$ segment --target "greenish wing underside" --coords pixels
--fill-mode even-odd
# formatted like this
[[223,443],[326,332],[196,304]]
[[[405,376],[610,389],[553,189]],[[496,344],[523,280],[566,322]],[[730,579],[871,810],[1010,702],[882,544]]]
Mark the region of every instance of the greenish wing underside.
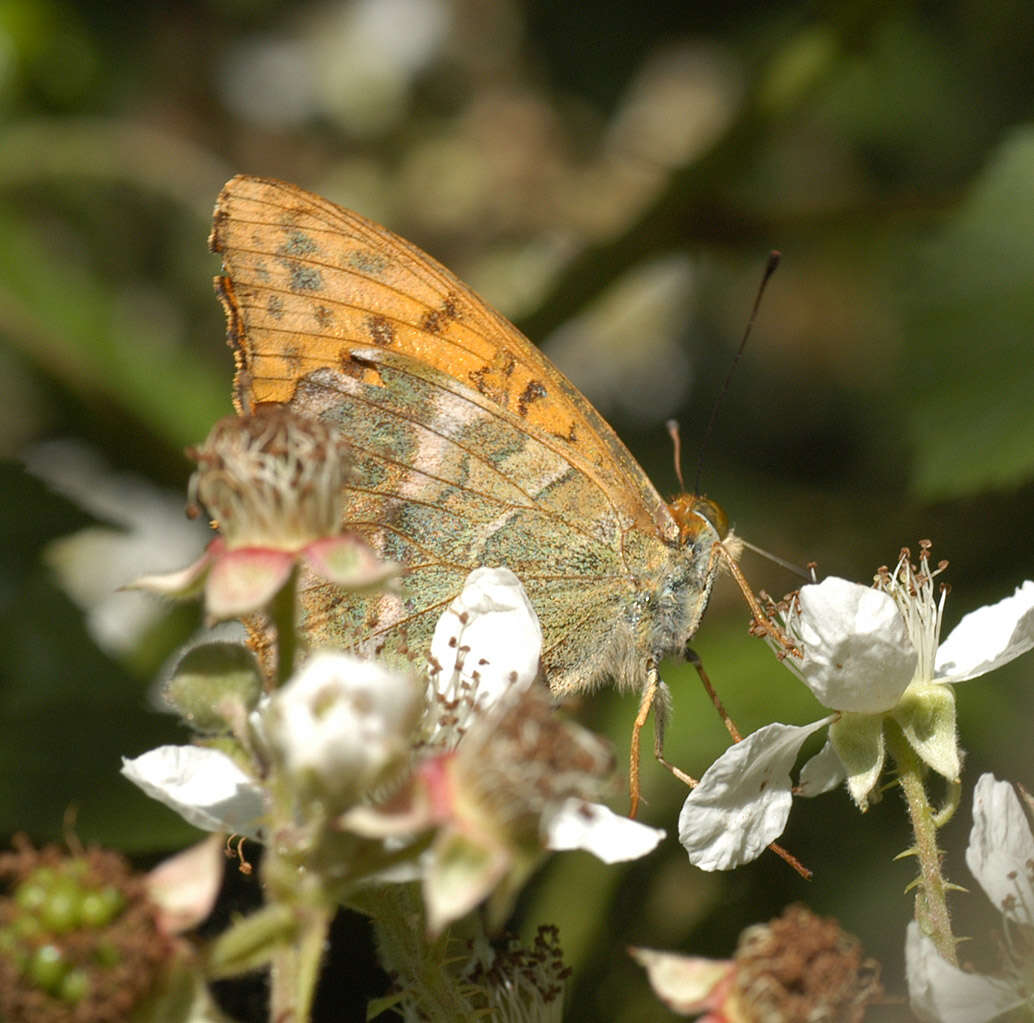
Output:
[[601,644],[631,598],[630,569],[622,552],[628,524],[602,489],[594,485],[555,447],[524,432],[522,423],[449,376],[400,355],[369,350],[357,353],[354,373],[320,370],[301,380],[293,404],[340,427],[351,442],[355,466],[347,488],[346,525],[362,534],[383,555],[407,567],[400,594],[346,594],[310,578],[303,585],[304,627],[316,643],[351,646],[372,641],[389,649],[425,653],[438,616],[458,593],[468,572],[481,565],[504,565],[517,573],[540,617],[545,637],[544,661],[556,673],[576,671],[579,660]]

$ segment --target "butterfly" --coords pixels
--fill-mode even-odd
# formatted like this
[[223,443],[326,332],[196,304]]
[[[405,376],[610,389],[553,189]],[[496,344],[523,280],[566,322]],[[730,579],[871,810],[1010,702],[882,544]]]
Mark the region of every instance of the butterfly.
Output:
[[300,588],[300,627],[313,645],[377,647],[388,653],[427,650],[437,618],[461,590],[467,574],[481,565],[509,567],[522,582],[543,626],[543,673],[557,698],[610,683],[641,693],[630,767],[633,808],[638,800],[639,735],[661,686],[657,672],[662,657],[682,656],[705,611],[729,529],[724,511],[705,497],[684,493],[665,503],[615,432],[580,392],[528,339],[435,260],[392,232],[315,194],[281,181],[241,175],[227,182],[216,204],[210,246],[224,261],[215,285],[225,309],[236,364],[235,403],[240,413],[274,401],[338,425],[350,441],[354,463],[347,485],[346,527],[363,535],[379,554],[406,566],[398,592],[353,594],[310,579]]

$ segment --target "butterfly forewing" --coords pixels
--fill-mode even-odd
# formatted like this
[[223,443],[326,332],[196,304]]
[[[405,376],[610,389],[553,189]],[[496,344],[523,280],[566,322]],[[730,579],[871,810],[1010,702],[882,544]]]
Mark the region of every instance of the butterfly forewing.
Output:
[[[382,554],[407,566],[400,594],[356,595],[308,580],[302,598],[306,629],[316,642],[352,645],[369,640],[424,653],[437,616],[459,591],[468,572],[482,564],[506,565],[519,575],[544,625],[546,674],[557,691],[573,690],[625,671],[627,683],[640,683],[643,667],[615,669],[615,659],[644,662],[651,651],[651,599],[678,558],[676,524],[644,473],[600,415],[528,340],[441,266],[406,241],[351,212],[284,182],[241,176],[229,181],[217,204],[211,244],[224,258],[224,276],[217,278],[237,362],[237,407],[247,410],[263,402],[285,402],[338,423],[353,446],[355,464],[346,511],[347,525],[364,533]],[[694,576],[677,584],[710,589]]]

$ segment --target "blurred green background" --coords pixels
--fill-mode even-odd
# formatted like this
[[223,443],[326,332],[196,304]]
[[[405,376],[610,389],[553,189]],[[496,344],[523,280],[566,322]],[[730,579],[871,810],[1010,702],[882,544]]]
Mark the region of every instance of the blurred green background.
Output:
[[[862,581],[925,536],[951,565],[947,625],[1034,574],[1034,8],[1024,0],[926,3],[722,4],[444,0],[150,4],[0,0],[0,697],[0,832],[59,838],[71,806],[77,834],[147,857],[189,841],[191,830],[118,777],[119,757],[186,736],[153,702],[153,681],[171,650],[198,625],[193,608],[167,609],[112,592],[140,572],[186,564],[205,540],[181,515],[189,465],[181,451],[228,411],[232,363],[210,281],[219,264],[206,247],[211,208],[222,182],[237,171],[282,177],[364,212],[426,248],[529,332],[615,425],[663,493],[676,490],[665,417],[681,419],[688,472],[745,321],[768,249],[785,253],[705,454],[704,488],[725,506],[739,534],[785,558]],[[741,929],[798,899],[840,919],[883,963],[889,988],[900,995],[909,865],[891,860],[907,843],[900,800],[894,792],[862,818],[839,792],[796,805],[784,843],[816,872],[806,884],[771,855],[730,876],[694,870],[672,837],[649,860],[616,870],[577,853],[553,859],[523,895],[514,927],[529,935],[539,922],[556,922],[575,972],[569,989],[570,1019],[668,1019],[624,949],[629,943],[725,957]],[[747,613],[733,585],[721,582],[696,646],[741,729],[818,717],[818,705],[747,631]],[[1034,708],[1034,657],[958,690],[968,789],[984,769],[1034,787],[1029,738]],[[699,774],[727,741],[692,674],[674,665],[664,673],[677,695],[668,753],[684,770]],[[611,735],[623,760],[636,700],[607,693],[582,703],[580,718]],[[645,820],[673,831],[685,790],[652,761],[645,765]],[[969,797],[944,836],[950,877],[969,884],[962,856],[969,825]],[[753,585],[781,595],[794,577],[749,553],[742,564]],[[961,933],[978,933],[993,922],[978,894],[956,898]]]

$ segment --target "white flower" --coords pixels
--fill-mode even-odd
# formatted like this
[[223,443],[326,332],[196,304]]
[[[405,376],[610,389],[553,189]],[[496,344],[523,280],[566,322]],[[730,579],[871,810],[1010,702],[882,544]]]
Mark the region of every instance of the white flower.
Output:
[[[395,848],[429,829],[437,831],[416,875],[411,868],[381,880],[422,879],[430,927],[439,930],[489,897],[496,916],[507,910],[520,886],[547,850],[585,849],[608,864],[637,858],[653,851],[665,832],[624,818],[588,798],[602,791],[613,763],[611,752],[597,737],[558,716],[544,685],[538,684],[542,638],[537,618],[518,580],[509,570],[480,568],[471,574],[463,591],[438,622],[432,656],[431,707],[422,741],[416,726],[424,706],[419,685],[375,662],[327,652],[317,654],[285,685],[250,714],[251,742],[275,769],[264,786],[254,781],[224,753],[201,747],[163,747],[124,764],[126,776],[200,828],[254,835],[282,825],[284,795],[298,824],[307,822],[305,799],[318,800],[335,827]],[[424,760],[386,805],[377,805],[376,795],[418,756]]]
[[934,944],[913,921],[906,933],[906,970],[912,1009],[922,1020],[937,1023],[983,1023],[1021,1005],[1034,1006],[1034,836],[1021,804],[1011,784],[997,781],[990,773],[981,776],[974,790],[973,814],[974,819],[966,855],[967,865],[989,898],[1002,914],[1006,932],[1007,961],[1002,976],[994,977],[966,972],[942,959]]
[[615,813],[603,805],[572,798],[551,809],[542,822],[546,848],[551,851],[580,850],[589,852],[604,863],[611,864],[640,858],[653,851],[666,834],[663,830],[650,827]]
[[680,816],[680,837],[693,862],[705,869],[728,869],[751,860],[782,831],[790,810],[792,787],[790,771],[807,737],[829,724],[827,745],[803,767],[797,795],[818,795],[846,779],[849,792],[860,809],[866,809],[885,767],[884,727],[888,717],[897,723],[909,744],[926,765],[949,780],[957,781],[960,761],[956,734],[953,684],[986,673],[1034,647],[1034,582],[1026,581],[1011,597],[967,615],[942,645],[938,645],[945,592],[935,597],[933,579],[945,566],[929,571],[929,544],[922,543],[918,570],[905,550],[893,572],[881,569],[874,589],[833,577],[803,588],[782,610],[785,630],[803,656],[783,654],[782,660],[834,714],[808,726],[769,725],[728,750],[706,773],[686,801]]
[[338,653],[324,652],[314,655],[286,685],[274,693],[261,713],[261,732],[272,753],[298,794],[304,792],[336,801],[341,811],[382,782],[398,765],[407,762],[414,731],[424,707],[418,687],[410,677],[388,669],[377,663]]

